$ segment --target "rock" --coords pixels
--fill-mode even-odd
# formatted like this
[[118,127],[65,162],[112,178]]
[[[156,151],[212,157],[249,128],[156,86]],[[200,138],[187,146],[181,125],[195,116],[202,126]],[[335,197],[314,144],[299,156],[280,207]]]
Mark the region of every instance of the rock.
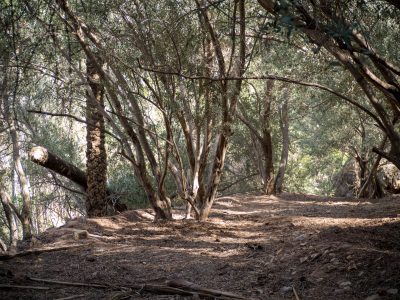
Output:
[[397,295],[398,293],[398,289],[392,288],[390,290],[389,288],[386,292],[389,294],[393,295]]
[[297,241],[302,241],[306,239],[307,237],[307,235],[305,234],[301,234],[297,236],[296,236],[294,240]]
[[351,286],[351,282],[349,281],[342,281],[344,282],[340,282],[339,285],[341,288],[347,287]]
[[323,254],[320,253],[315,253],[311,255],[311,259],[312,261],[318,258]]
[[367,300],[378,300],[382,298],[377,294],[373,294],[375,295],[371,295],[364,299]]
[[280,291],[281,293],[285,294],[292,291],[292,287],[288,286],[285,286],[281,288]]
[[346,292],[351,292],[352,290],[353,289],[349,286],[347,286],[342,289]]
[[351,292],[352,290],[350,286],[345,286],[344,288],[336,289],[334,291],[335,294],[342,294]]
[[73,234],[75,240],[80,240],[88,238],[88,232],[85,230],[75,230],[74,229]]
[[308,260],[308,256],[305,256],[307,257],[300,258],[300,263],[303,263],[307,261]]

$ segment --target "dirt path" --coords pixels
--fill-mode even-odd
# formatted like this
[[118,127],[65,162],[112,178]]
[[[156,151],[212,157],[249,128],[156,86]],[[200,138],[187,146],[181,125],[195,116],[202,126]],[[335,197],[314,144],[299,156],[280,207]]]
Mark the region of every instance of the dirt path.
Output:
[[[0,299],[54,299],[75,296],[79,299],[193,299],[181,297],[134,292],[122,294],[111,289],[83,288],[44,284],[27,280],[26,276],[39,278],[126,286],[151,282],[159,282],[169,279],[185,279],[203,286],[237,293],[253,299],[295,299],[292,286],[301,299],[377,299],[400,299],[400,198],[382,199],[378,201],[361,201],[350,199],[335,199],[312,196],[290,195],[271,197],[247,195],[219,198],[209,222],[200,224],[194,220],[153,223],[148,210],[131,211],[115,217],[72,221],[62,228],[48,230],[38,238],[37,247],[76,245],[80,247],[67,250],[31,255],[0,262],[0,284],[7,284],[49,287],[49,290],[17,289],[0,289]],[[89,238],[78,241],[73,240],[71,228],[86,229],[89,233]]]

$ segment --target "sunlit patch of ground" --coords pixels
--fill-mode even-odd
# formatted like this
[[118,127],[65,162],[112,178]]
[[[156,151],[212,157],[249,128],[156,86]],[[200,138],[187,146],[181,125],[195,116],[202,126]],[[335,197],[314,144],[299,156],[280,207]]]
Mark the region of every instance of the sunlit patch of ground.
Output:
[[[271,196],[239,195],[219,198],[208,222],[200,223],[194,220],[183,220],[184,209],[175,211],[176,221],[153,223],[151,210],[129,211],[115,217],[73,220],[62,228],[50,230],[38,237],[38,247],[55,245],[78,244],[79,248],[14,259],[0,263],[0,268],[33,277],[58,279],[58,280],[115,284],[142,283],[174,278],[182,278],[206,287],[215,288],[242,294],[257,299],[295,299],[291,287],[296,289],[301,299],[363,299],[372,295],[379,295],[380,299],[399,299],[399,294],[390,294],[400,287],[400,199],[395,197],[378,200],[337,199],[304,195],[285,194],[280,197]],[[13,291],[0,290],[1,299],[51,299],[83,294],[85,299],[99,299],[109,297],[112,291],[62,286],[55,287],[45,292],[17,290]],[[87,239],[79,241],[73,239],[71,229],[85,229],[90,233]],[[180,299],[158,295],[134,294],[131,299]],[[1,283],[11,280],[0,276]]]

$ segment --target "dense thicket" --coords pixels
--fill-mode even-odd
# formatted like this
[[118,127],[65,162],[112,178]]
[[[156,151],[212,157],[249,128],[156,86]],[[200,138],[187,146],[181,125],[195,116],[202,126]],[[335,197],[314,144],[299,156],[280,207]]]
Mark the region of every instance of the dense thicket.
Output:
[[[218,193],[259,191],[270,194],[284,191],[346,196],[377,197],[396,189],[393,171],[388,176],[389,163],[400,169],[400,132],[397,124],[400,105],[400,56],[396,42],[399,38],[399,8],[395,1],[290,0],[180,1],[75,1],[58,0],[54,1],[2,1],[0,9],[0,60],[1,156],[0,185],[3,212],[1,216],[2,240],[14,247],[18,238],[30,239],[32,234],[80,214],[95,216],[115,213],[123,208],[122,202],[131,207],[152,206],[157,219],[172,219],[172,205],[187,204],[187,217],[206,220]],[[28,154],[33,146],[43,146],[60,164],[31,163]]]

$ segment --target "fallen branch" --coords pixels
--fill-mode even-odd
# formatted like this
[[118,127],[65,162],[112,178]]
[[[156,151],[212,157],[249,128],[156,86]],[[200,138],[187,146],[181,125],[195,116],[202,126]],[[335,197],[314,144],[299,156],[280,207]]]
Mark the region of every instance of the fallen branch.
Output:
[[57,300],[67,300],[79,298],[82,298],[86,296],[85,294],[81,294],[77,295],[73,295],[61,298],[54,299]]
[[223,291],[214,289],[206,288],[203,287],[185,280],[180,279],[178,280],[174,280],[168,281],[166,282],[168,286],[185,290],[186,291],[188,290],[200,295],[206,295],[220,299],[249,299],[242,296],[228,292]]
[[28,286],[14,285],[4,284],[0,284],[0,288],[9,289],[29,289],[44,290],[48,290],[51,289],[47,287],[35,286]]
[[70,246],[67,246],[50,248],[34,249],[21,252],[20,252],[13,254],[0,255],[0,261],[12,259],[18,257],[20,257],[30,255],[37,255],[43,253],[50,252],[67,250],[75,248],[81,247],[84,245],[74,245]]
[[295,296],[296,300],[300,300],[300,299],[294,286],[292,287],[293,291],[293,292]]
[[[45,148],[40,146],[36,146],[31,149],[29,153],[29,157],[31,161],[56,173],[72,181],[79,186],[85,191],[87,190],[87,177],[85,172],[74,165],[66,161],[54,154],[49,151]],[[116,211],[121,212],[127,210],[126,205],[117,200],[113,205],[113,207]],[[109,199],[113,199],[114,192],[107,187],[107,196]]]
[[38,278],[28,277],[29,280],[37,282],[55,284],[70,286],[83,287],[103,288],[110,288],[110,285],[96,284],[87,283],[75,282],[61,281],[49,279],[44,279]]
[[29,280],[36,282],[69,286],[82,287],[86,287],[106,289],[128,290],[131,289],[141,292],[145,292],[157,294],[168,294],[188,296],[195,296],[207,299],[223,299],[227,300],[229,299],[238,300],[251,299],[232,293],[213,289],[205,288],[185,280],[175,280],[167,281],[162,284],[138,284],[118,285],[100,284],[76,282],[61,281],[57,280],[36,278],[28,277]]

